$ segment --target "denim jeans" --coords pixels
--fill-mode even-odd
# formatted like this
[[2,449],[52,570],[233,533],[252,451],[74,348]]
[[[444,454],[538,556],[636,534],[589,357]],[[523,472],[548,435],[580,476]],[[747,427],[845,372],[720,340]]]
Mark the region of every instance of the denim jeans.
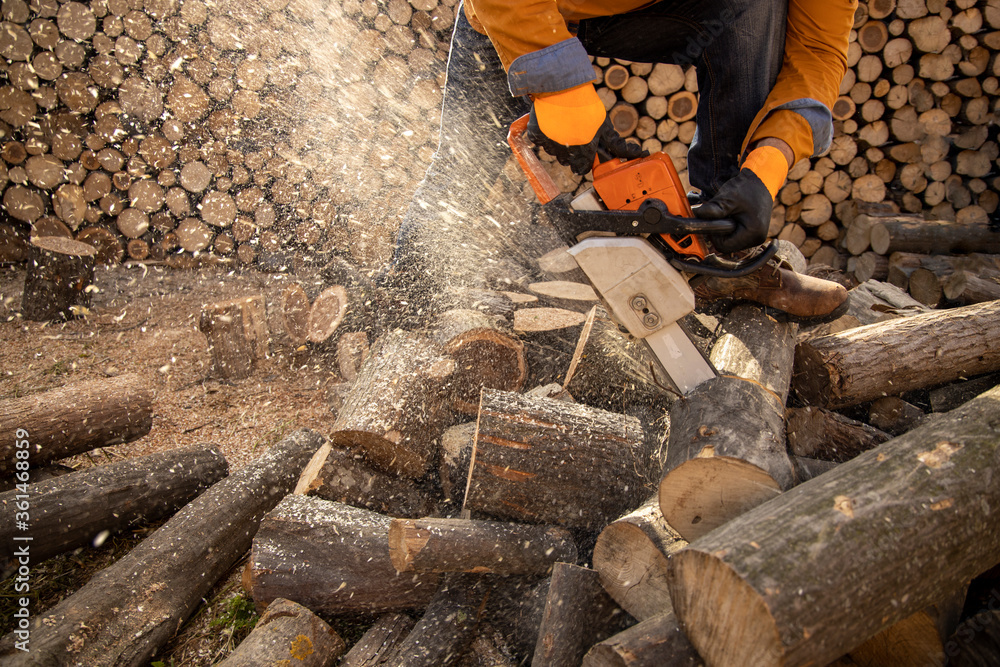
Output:
[[[503,261],[496,255],[531,251],[517,246],[517,235],[497,223],[485,206],[486,196],[498,178],[511,152],[504,139],[511,123],[529,110],[527,98],[511,98],[505,73],[489,39],[471,28],[460,6],[452,39],[442,111],[439,146],[400,226],[389,284],[434,291],[458,284],[486,287],[489,264]],[[590,55],[650,63],[662,62],[696,66],[700,98],[696,120],[697,132],[688,154],[689,180],[695,186],[710,195],[737,172],[741,145],[752,120],[763,105],[780,69],[784,45],[786,0],[664,0],[645,9],[621,15],[581,20],[577,34]]]

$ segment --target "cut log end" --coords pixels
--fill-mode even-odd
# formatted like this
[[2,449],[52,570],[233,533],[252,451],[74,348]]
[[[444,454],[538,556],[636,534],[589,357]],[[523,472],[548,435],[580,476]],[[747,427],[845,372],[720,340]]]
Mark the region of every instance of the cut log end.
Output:
[[688,541],[693,541],[737,516],[780,494],[781,490],[777,482],[759,467],[735,458],[710,456],[690,459],[665,475],[660,485],[659,495],[661,512],[669,524]]
[[[682,619],[687,636],[708,665],[770,665],[783,664],[783,652],[777,625],[762,598],[729,567],[712,555],[695,550],[687,549],[674,556],[670,574],[672,601],[678,618]],[[740,646],[739,655],[723,647]],[[718,609],[726,609],[727,613],[719,614]]]

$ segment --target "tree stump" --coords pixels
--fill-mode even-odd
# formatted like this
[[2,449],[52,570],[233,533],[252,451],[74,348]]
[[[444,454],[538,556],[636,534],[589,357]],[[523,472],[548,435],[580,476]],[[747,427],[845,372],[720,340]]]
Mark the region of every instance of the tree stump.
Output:
[[207,305],[203,308],[199,322],[199,328],[207,337],[213,362],[212,372],[220,377],[228,379],[242,379],[251,376],[258,360],[266,357],[269,343],[264,297],[259,295]]
[[85,313],[90,304],[90,292],[87,288],[92,284],[96,253],[92,246],[64,237],[37,237],[30,240],[31,251],[22,299],[21,311],[26,320],[41,321],[63,318],[68,319]]

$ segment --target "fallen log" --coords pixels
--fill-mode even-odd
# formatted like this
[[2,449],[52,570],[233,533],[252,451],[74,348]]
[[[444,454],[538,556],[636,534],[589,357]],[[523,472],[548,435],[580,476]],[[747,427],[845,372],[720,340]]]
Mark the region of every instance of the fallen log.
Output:
[[873,222],[870,233],[872,249],[878,254],[887,255],[897,251],[929,254],[990,253],[1000,253],[1000,233],[990,228],[989,222],[961,224],[945,220],[934,221],[911,216],[877,218]]
[[0,656],[9,665],[65,664],[69,659],[84,664],[121,665],[145,665],[157,649],[170,639],[218,580],[245,554],[263,516],[291,489],[297,473],[322,441],[321,435],[303,429],[290,435],[263,454],[259,459],[219,482],[191,502],[126,555],[90,579],[82,588],[31,622],[29,654],[14,649],[14,634],[0,639]]
[[387,473],[414,478],[422,477],[436,453],[434,438],[447,426],[446,420],[450,418],[447,408],[445,386],[455,372],[456,362],[443,354],[440,346],[425,337],[395,329],[377,342],[358,374],[333,426],[330,438],[332,445],[357,449],[373,465]]
[[388,532],[391,519],[371,511],[339,503],[301,495],[289,495],[265,517],[255,538],[243,580],[244,587],[258,606],[265,606],[277,598],[291,599],[318,613],[389,612],[424,607],[437,589],[439,576],[434,574],[403,575],[396,572],[389,557]]
[[339,448],[333,448],[327,443],[320,448],[303,470],[294,492],[371,510],[383,514],[399,517],[416,517],[425,516],[433,511],[434,504],[430,494],[409,480],[393,477],[373,468],[364,461],[359,453]]
[[598,574],[591,569],[568,563],[557,563],[554,568],[531,665],[542,667],[574,667],[579,665],[584,655],[593,644],[615,634],[625,627],[627,616],[601,587]]
[[406,614],[398,612],[392,612],[381,615],[362,637],[342,658],[339,667],[375,667],[385,664],[386,658],[392,654],[413,628],[416,621]]
[[995,373],[954,383],[929,391],[928,398],[932,412],[946,412],[956,408],[974,398],[980,394],[1000,384],[1000,374]]
[[658,498],[655,494],[639,508],[613,522],[601,531],[595,544],[592,558],[593,568],[599,574],[601,583],[607,593],[629,614],[640,621],[671,611],[667,581],[668,555],[688,545],[686,541],[669,526],[660,512]]
[[221,667],[255,667],[262,665],[295,664],[304,667],[327,667],[345,652],[345,641],[323,620],[301,605],[288,600],[279,599],[272,602],[257,622],[252,632],[223,660],[217,664]]
[[[463,508],[511,520],[596,529],[638,504],[651,492],[651,483],[660,464],[655,454],[646,448],[640,423],[637,419],[576,404],[486,389],[483,393]],[[593,488],[602,488],[602,493],[594,495]]]
[[[1000,370],[1000,331],[994,326],[1000,313],[1000,302],[987,302],[948,310],[931,312],[903,319],[864,326],[802,342],[796,347],[794,390],[807,405],[838,409],[881,397],[945,383],[964,377]],[[888,356],[895,361],[891,364],[880,363]]]
[[212,360],[212,373],[226,379],[243,379],[252,375],[258,360],[267,357],[269,342],[264,296],[260,295],[206,305],[202,311],[199,322],[199,330],[207,337]]
[[648,618],[625,630],[594,645],[583,658],[582,667],[652,667],[658,665],[667,665],[681,667],[700,667],[704,662],[685,635],[674,614],[671,610]]
[[[1000,405],[1000,388],[995,388],[949,414],[865,453],[745,514],[672,556],[669,582],[674,608],[694,646],[709,663],[721,665],[799,665],[831,662],[869,637],[936,602],[942,590],[955,590],[995,564],[1000,547],[1000,528],[988,509],[1000,500],[1000,486],[995,485],[997,437],[995,416]],[[846,561],[852,564],[849,577],[841,567]]]
[[446,667],[457,664],[473,640],[490,588],[482,578],[469,575],[447,576],[442,586],[429,601],[423,615],[393,652],[392,658],[382,663],[389,667]]
[[766,315],[761,308],[746,304],[732,308],[723,325],[725,332],[716,343],[709,357],[720,375],[702,384],[671,407],[669,440],[665,470],[659,486],[659,503],[665,520],[686,539],[693,540],[795,484],[795,474],[785,446],[784,406],[791,375],[795,335],[795,324],[780,323]]
[[964,304],[978,303],[1000,299],[1000,283],[995,279],[987,277],[981,277],[971,272],[962,270],[951,275],[943,285],[943,294],[947,299]]
[[30,254],[22,297],[21,313],[27,320],[42,321],[59,318],[70,319],[85,313],[90,304],[91,286],[93,280],[96,252],[92,246],[69,238],[48,236],[32,238],[29,244]]
[[147,378],[129,374],[112,378],[79,382],[39,394],[0,401],[0,474],[10,476],[15,470],[15,441],[27,440],[29,444],[29,469],[36,469],[50,462],[101,447],[130,442],[148,434],[152,425],[152,405],[154,395]]
[[546,575],[556,561],[575,562],[577,558],[577,549],[572,536],[566,529],[556,527],[445,518],[393,519],[389,528],[388,538],[390,558],[397,572],[444,573],[488,573],[504,575]]
[[227,462],[216,447],[173,450],[83,470],[29,485],[26,491],[14,490],[0,494],[0,506],[9,510],[0,517],[0,562],[7,562],[15,546],[14,508],[19,495],[30,501],[30,529],[32,562],[38,562],[73,549],[101,542],[108,535],[141,523],[151,523],[170,515],[227,474]]
[[844,462],[890,439],[891,435],[866,424],[823,408],[807,407],[789,409],[786,414],[786,429],[790,451],[797,456],[815,458],[837,462]]

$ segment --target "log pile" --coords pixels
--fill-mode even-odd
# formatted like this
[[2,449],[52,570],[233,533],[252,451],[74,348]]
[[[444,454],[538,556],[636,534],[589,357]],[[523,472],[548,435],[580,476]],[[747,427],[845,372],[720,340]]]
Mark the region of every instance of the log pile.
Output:
[[[16,0],[4,12],[0,51],[5,63],[0,95],[0,190],[5,219],[0,225],[0,261],[22,261],[28,236],[68,236],[98,248],[98,262],[167,261],[178,268],[192,265],[192,255],[247,264],[295,249],[350,254],[363,265],[381,260],[394,230],[385,226],[404,206],[435,149],[441,83],[456,0],[313,2],[276,0],[265,3],[158,0],[30,3]],[[366,242],[349,244],[346,239],[365,229],[372,230]]]

